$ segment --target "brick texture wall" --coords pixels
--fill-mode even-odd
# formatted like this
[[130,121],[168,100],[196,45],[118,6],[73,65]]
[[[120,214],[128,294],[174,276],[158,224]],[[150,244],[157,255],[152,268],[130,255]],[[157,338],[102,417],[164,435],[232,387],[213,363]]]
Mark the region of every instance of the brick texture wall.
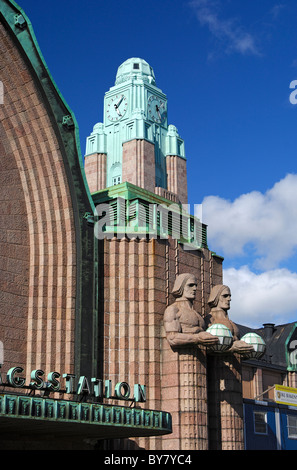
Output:
[[85,172],[90,191],[92,193],[106,188],[106,162],[107,154],[102,154],[94,153],[96,154],[89,155],[85,157]]
[[55,370],[70,372],[73,368],[75,296],[76,274],[76,252],[73,210],[63,162],[58,142],[43,99],[37,87],[30,69],[22,57],[2,25],[0,25],[0,59],[1,79],[4,85],[4,104],[0,104],[0,156],[1,160],[0,209],[0,265],[1,269],[0,286],[0,310],[1,340],[4,345],[4,361],[3,372],[15,365],[23,365],[28,375],[34,368],[41,368],[48,372]]
[[168,191],[174,193],[178,196],[179,200],[182,204],[188,204],[187,179],[187,175],[186,160],[178,156],[168,155],[166,157],[167,179],[167,187]]
[[224,354],[217,356],[212,356],[208,357],[208,387],[209,409],[209,446],[210,450],[244,450],[243,427],[243,415],[241,359],[239,355]]
[[155,159],[154,144],[151,143],[145,140],[138,139],[134,139],[123,144],[122,167],[122,182],[129,182],[154,193],[155,189]]
[[103,377],[112,379],[114,383],[125,380],[130,384],[138,383],[147,385],[148,399],[144,408],[157,409],[171,412],[174,426],[173,434],[161,437],[139,438],[135,444],[141,448],[150,449],[206,449],[208,444],[207,427],[207,418],[206,359],[205,350],[185,351],[180,355],[169,348],[163,329],[163,317],[166,307],[175,300],[170,294],[176,275],[185,272],[194,273],[198,280],[198,288],[194,308],[205,316],[208,312],[206,305],[211,286],[222,281],[222,262],[207,250],[199,251],[186,251],[173,239],[166,240],[124,239],[113,238],[99,242],[100,252],[100,263],[103,267],[100,279],[99,297],[104,298],[104,303],[101,307],[101,321],[100,341],[104,346],[102,353],[103,361]]

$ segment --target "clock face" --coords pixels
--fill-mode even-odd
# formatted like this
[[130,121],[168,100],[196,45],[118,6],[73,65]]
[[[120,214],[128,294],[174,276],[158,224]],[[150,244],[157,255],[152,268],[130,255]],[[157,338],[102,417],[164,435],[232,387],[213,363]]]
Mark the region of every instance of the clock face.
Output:
[[106,110],[106,114],[108,119],[115,122],[120,120],[125,114],[127,110],[128,105],[128,101],[126,96],[123,94],[117,94],[108,100]]
[[162,123],[165,121],[167,112],[166,111],[166,102],[154,95],[150,95],[149,99],[148,100],[148,117],[154,121],[158,123]]

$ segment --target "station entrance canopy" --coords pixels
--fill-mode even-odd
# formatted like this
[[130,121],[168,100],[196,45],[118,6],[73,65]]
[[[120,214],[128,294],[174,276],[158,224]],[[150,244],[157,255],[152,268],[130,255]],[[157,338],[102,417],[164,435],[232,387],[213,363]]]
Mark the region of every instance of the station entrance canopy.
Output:
[[48,435],[74,440],[95,439],[105,439],[156,436],[171,433],[171,415],[167,412],[95,403],[81,403],[73,401],[51,399],[9,394],[1,394],[0,399],[0,439],[10,438],[14,433],[20,436],[33,438],[34,436],[43,439]]

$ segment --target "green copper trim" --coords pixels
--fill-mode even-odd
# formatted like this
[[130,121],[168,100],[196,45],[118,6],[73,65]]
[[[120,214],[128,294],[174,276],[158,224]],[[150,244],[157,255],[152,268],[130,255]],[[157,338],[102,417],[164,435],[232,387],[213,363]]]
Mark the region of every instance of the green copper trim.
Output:
[[125,182],[118,185],[112,186],[96,192],[92,193],[93,201],[96,207],[98,203],[111,200],[117,197],[121,197],[129,200],[140,197],[151,203],[155,203],[168,205],[173,204],[169,200],[128,182]]
[[293,351],[289,352],[289,343],[291,342],[293,335],[296,330],[297,326],[297,323],[294,323],[292,327],[291,331],[287,338],[285,342],[285,353],[287,366],[287,370],[290,371],[297,371],[297,332],[295,333],[295,337],[296,347]]
[[[111,237],[125,234],[130,237],[144,236],[167,238],[171,236],[176,239],[188,249],[200,250],[207,247],[207,226],[201,223],[197,217],[191,215],[184,209],[182,205],[178,204],[130,183],[126,182],[121,184],[104,189],[93,194],[94,205],[99,208],[95,213],[95,218],[99,219],[98,224],[96,224],[95,233],[99,239]],[[105,212],[106,203],[111,209],[109,216],[105,216],[106,223],[105,226],[101,217]]]
[[143,59],[136,57],[128,59],[119,66],[117,71],[115,85],[117,85],[130,80],[135,79],[140,79],[147,82],[152,85],[156,84],[154,71],[152,67]]
[[[142,436],[162,435],[172,433],[172,428],[171,415],[167,412],[95,403],[82,403],[64,400],[56,400],[47,398],[11,395],[0,395],[0,423],[3,418],[17,419],[26,420],[26,429],[31,421],[31,429],[33,432],[35,425],[40,431],[41,421],[45,424],[56,423],[71,424],[71,434],[80,434],[83,436],[86,431],[94,437],[104,439],[109,435],[111,428],[115,432],[125,437]],[[48,432],[52,428],[48,428]]]
[[215,252],[212,251],[211,254],[212,257],[215,257],[222,260],[223,262],[224,259],[225,258],[219,255]]
[[[75,143],[83,178],[85,181],[86,190],[88,191],[80,145],[78,125],[74,114],[71,110],[57,86],[50,72],[37,41],[32,24],[30,20],[22,8],[13,0],[2,0],[0,6],[0,14],[2,14],[11,30],[17,38],[19,42],[31,63],[42,87],[46,91],[53,87],[63,105],[72,121],[75,134]],[[51,104],[53,111],[59,111],[55,104],[56,98],[52,96],[47,95],[47,98]],[[63,120],[66,114],[62,116],[60,114],[56,114],[57,122],[61,131],[64,124]],[[15,11],[15,14],[12,14],[12,7]],[[45,69],[46,74],[45,76],[43,68]],[[90,197],[90,205],[92,201]]]
[[167,189],[166,155],[175,155],[186,160],[184,142],[174,125],[168,125],[167,106],[167,96],[156,86],[154,72],[151,66],[141,58],[130,58],[119,66],[115,83],[104,95],[103,123],[94,124],[93,131],[86,140],[86,147],[85,156],[91,155],[95,153],[106,153],[106,176],[107,186],[112,185],[114,181],[122,180],[123,145],[132,140],[145,140],[153,144],[155,155],[155,185]]

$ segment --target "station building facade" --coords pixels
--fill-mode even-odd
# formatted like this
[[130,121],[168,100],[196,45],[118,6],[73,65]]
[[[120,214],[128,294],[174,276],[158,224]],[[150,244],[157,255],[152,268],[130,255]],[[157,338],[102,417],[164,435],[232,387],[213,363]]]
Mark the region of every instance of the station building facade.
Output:
[[[187,204],[187,174],[184,142],[175,126],[168,123],[166,95],[158,88],[153,68],[143,59],[131,58],[119,66],[114,85],[104,94],[104,122],[96,124],[87,140],[84,162],[80,153],[78,127],[74,116],[54,84],[41,54],[29,19],[13,0],[3,0],[0,5],[1,29],[1,80],[4,85],[4,102],[0,105],[1,159],[1,203],[0,278],[1,364],[0,435],[2,448],[53,448],[177,450],[204,450],[213,449],[242,450],[259,444],[246,438],[252,433],[248,420],[250,406],[265,406],[275,384],[295,390],[296,384],[294,337],[295,325],[273,326],[253,331],[243,326],[235,326],[239,340],[254,335],[266,348],[259,354],[231,349],[217,350],[217,346],[209,347],[206,340],[194,343],[183,338],[184,344],[174,348],[169,340],[164,314],[179,299],[172,293],[177,279],[195,277],[195,294],[188,314],[197,325],[187,324],[187,338],[198,324],[204,335],[211,310],[209,300],[213,288],[223,285],[222,258],[207,246],[207,226],[190,214]],[[252,412],[264,425],[266,419]],[[180,325],[174,333],[185,333]],[[294,434],[290,418],[290,437]]]
[[145,408],[145,384],[124,383],[124,378],[116,384],[108,375],[100,376],[101,357],[98,342],[99,321],[98,316],[98,249],[93,226],[88,223],[88,214],[94,212],[94,205],[86,183],[80,151],[78,128],[74,117],[55,85],[42,56],[29,19],[15,2],[5,0],[0,3],[0,28],[1,80],[3,95],[0,106],[1,199],[0,284],[1,359],[0,398],[0,449],[84,449],[100,447],[103,438],[142,436],[171,432],[171,418],[169,413]]
[[[130,58],[118,67],[114,85],[106,92],[103,102],[103,123],[96,123],[86,143],[85,164],[86,175],[99,219],[96,232],[102,257],[102,296],[106,302],[102,314],[107,320],[102,328],[103,336],[118,339],[104,346],[105,356],[114,358],[105,366],[130,375],[135,373],[133,362],[123,361],[124,356],[135,358],[135,330],[138,346],[143,340],[143,363],[137,365],[137,373],[143,372],[154,386],[154,402],[170,410],[173,421],[173,433],[156,440],[153,445],[151,439],[142,446],[151,448],[226,449],[252,449],[264,445],[265,438],[255,432],[255,416],[261,416],[252,409],[270,404],[272,409],[289,407],[291,417],[295,412],[294,406],[275,403],[275,385],[288,386],[292,393],[296,392],[295,344],[294,339],[295,324],[279,326],[268,324],[256,330],[238,324],[240,339],[250,334],[258,334],[265,344],[265,353],[258,356],[214,357],[201,347],[199,360],[192,349],[174,351],[168,346],[164,332],[164,310],[173,302],[172,289],[176,278],[182,273],[193,273],[199,281],[194,307],[205,319],[209,313],[208,300],[212,287],[223,283],[222,258],[208,248],[206,226],[190,214],[188,205],[185,145],[175,126],[168,122],[166,95],[157,87],[155,74],[151,66],[141,58]],[[288,432],[283,419],[274,429],[281,429],[282,436]],[[287,437],[292,449],[296,447],[295,437]],[[116,263],[116,269],[111,269],[110,260]],[[268,423],[265,410],[262,419]],[[274,431],[272,440],[276,443],[277,437]],[[204,399],[208,404],[205,408],[202,404]],[[267,443],[271,437],[267,430]],[[134,329],[130,331],[131,321]]]

